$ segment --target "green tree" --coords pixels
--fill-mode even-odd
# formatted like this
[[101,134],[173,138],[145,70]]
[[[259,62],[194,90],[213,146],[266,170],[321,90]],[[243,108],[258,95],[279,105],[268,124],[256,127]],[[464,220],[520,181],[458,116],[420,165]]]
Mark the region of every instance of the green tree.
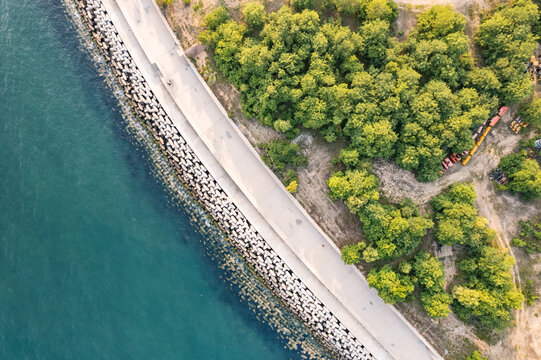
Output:
[[511,270],[515,261],[513,257],[509,255],[507,249],[501,249],[488,244],[480,247],[472,247],[467,250],[467,257],[458,263],[458,268],[464,273],[465,282],[457,285],[452,290],[454,312],[462,319],[475,319],[482,325],[498,330],[509,326],[511,318],[511,310],[521,308],[525,296],[516,288],[512,277]]
[[433,257],[427,251],[421,251],[415,258],[413,268],[419,284],[428,291],[437,292],[442,292],[445,283],[444,276],[443,267],[437,258]]
[[300,11],[304,10],[305,9],[312,9],[314,6],[316,1],[314,0],[291,0],[291,5],[295,10]]
[[392,22],[396,17],[398,12],[397,9],[397,5],[393,1],[383,0],[370,0],[366,5],[364,10],[366,19],[370,21],[373,20],[383,20],[388,22]]
[[385,206],[374,202],[370,202],[359,213],[366,239],[376,248],[380,259],[387,259],[396,258],[411,253],[418,245],[421,239],[432,226],[432,221],[424,217],[421,217],[416,214],[408,217],[403,216],[400,209],[391,205]]
[[229,17],[227,9],[223,6],[219,6],[212,11],[206,16],[205,20],[205,24],[206,28],[211,30],[215,30],[221,25],[225,23],[229,20]]
[[466,20],[464,16],[459,13],[454,11],[450,5],[435,5],[428,10],[422,13],[418,18],[417,30],[416,31],[418,37],[422,39],[431,39],[440,38],[456,32],[463,32],[466,24]]
[[466,80],[466,84],[471,86],[481,93],[487,94],[493,96],[498,96],[502,85],[498,79],[494,71],[489,68],[475,68],[467,74]]
[[403,301],[414,291],[414,286],[409,277],[404,275],[399,274],[393,271],[389,265],[385,265],[379,270],[374,269],[370,271],[367,280],[370,286],[376,288],[380,297],[387,303],[394,304],[397,302]]
[[265,19],[266,13],[262,4],[254,2],[251,2],[244,5],[243,9],[243,13],[245,21],[249,29],[259,29],[263,27]]
[[532,31],[532,27],[538,22],[539,14],[537,6],[529,0],[514,0],[511,6],[503,6],[499,8],[489,16],[485,17],[480,26],[476,37],[476,41],[487,64],[492,68],[502,86],[499,96],[504,101],[508,103],[515,103],[531,95],[531,84],[523,69],[523,64],[531,55],[537,44],[537,40]]
[[423,292],[421,295],[421,302],[425,310],[430,317],[435,318],[443,318],[447,317],[451,310],[449,306],[452,302],[451,296],[444,291],[435,293],[429,292]]
[[360,14],[360,13],[364,6],[364,1],[362,0],[332,0],[332,2],[338,11],[343,14],[350,15],[355,15]]
[[508,188],[513,192],[520,193],[524,199],[528,200],[541,198],[541,172],[539,165],[536,161],[529,161],[520,154],[512,154],[502,158],[498,166],[509,178]]
[[436,222],[435,237],[441,244],[448,245],[453,245],[457,244],[466,245],[473,249],[477,249],[489,244],[496,236],[495,231],[487,227],[487,220],[478,216],[474,201],[475,201],[476,195],[472,185],[458,183],[452,186],[447,193],[443,193],[435,197],[431,202],[434,209]]
[[366,243],[364,242],[360,242],[353,244],[344,246],[341,251],[341,255],[342,259],[345,263],[350,265],[353,264],[357,264],[360,262],[361,256],[362,251],[366,248]]
[[536,39],[532,31],[532,26],[537,22],[539,15],[537,6],[529,0],[515,0],[511,7],[505,6],[496,11],[490,16],[484,19],[480,26],[476,39],[481,48],[482,55],[488,64],[492,64],[502,58],[507,58],[512,62],[522,63],[530,57],[536,46]]
[[441,263],[434,257],[425,251],[421,251],[415,258],[413,268],[417,283],[422,288],[421,297],[421,301],[423,306],[429,315],[434,318],[439,318],[446,317],[450,312],[449,306],[452,302],[451,297],[445,291],[444,287],[445,283],[443,267]]
[[336,172],[327,180],[327,184],[330,190],[330,197],[333,199],[340,199],[344,201],[352,213],[356,213],[370,200],[379,200],[379,181],[374,175],[370,174],[365,170],[350,170],[352,171],[340,172]]
[[338,160],[344,164],[344,165],[348,167],[353,168],[359,163],[359,154],[358,150],[354,149],[342,149],[340,152]]
[[529,200],[541,198],[541,172],[539,165],[536,161],[525,161],[521,170],[509,175],[510,180],[509,187],[512,191],[520,193],[522,197]]
[[387,50],[392,44],[391,38],[389,36],[389,22],[382,20],[372,20],[360,25],[359,32],[363,40],[364,45],[362,51],[363,54],[372,65],[379,67],[385,63]]
[[534,126],[541,129],[541,98],[537,97],[533,97],[519,108],[519,113],[525,122]]
[[392,156],[394,152],[396,142],[398,138],[397,134],[392,130],[392,126],[388,120],[382,120],[369,124],[365,124],[362,128],[359,134],[355,139],[354,146],[364,155],[373,158],[386,158]]
[[515,153],[516,154],[511,154],[501,158],[500,162],[497,167],[507,174],[513,174],[519,171],[523,168],[524,158],[521,154]]

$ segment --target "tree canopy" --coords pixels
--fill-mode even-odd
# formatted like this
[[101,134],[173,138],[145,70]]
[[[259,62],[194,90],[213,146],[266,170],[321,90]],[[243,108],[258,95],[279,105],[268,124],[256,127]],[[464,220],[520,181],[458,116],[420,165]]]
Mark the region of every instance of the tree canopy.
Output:
[[538,163],[535,159],[527,159],[521,154],[511,154],[502,158],[498,166],[508,177],[509,182],[507,186],[510,191],[518,193],[524,198],[528,200],[541,198],[541,170]]
[[532,97],[520,107],[519,112],[523,120],[527,123],[540,129],[541,129],[541,97]]
[[514,0],[511,6],[505,5],[501,6],[483,20],[476,37],[476,42],[479,46],[484,59],[489,68],[493,70],[501,85],[498,92],[501,100],[511,103],[515,103],[529,96],[532,91],[529,75],[524,72],[524,63],[529,59],[537,45],[537,39],[532,30],[539,18],[538,6],[529,0]]
[[409,277],[395,272],[389,265],[385,265],[379,270],[373,269],[368,275],[367,280],[370,286],[375,288],[378,290],[378,294],[386,303],[393,304],[397,302],[403,301],[414,291],[414,286]]
[[439,260],[431,255],[427,252],[423,251],[418,254],[415,258],[413,269],[417,280],[417,284],[421,287],[421,302],[428,315],[434,318],[439,318],[446,317],[451,311],[449,307],[453,300],[445,290],[445,281],[443,267]]
[[488,228],[486,219],[477,216],[475,205],[476,194],[472,186],[465,184],[455,184],[447,191],[434,198],[432,202],[435,211],[436,227],[435,235],[437,240],[444,244],[451,245],[464,245],[466,256],[457,265],[464,275],[465,281],[454,286],[452,290],[453,304],[453,310],[461,319],[474,319],[482,325],[495,329],[503,329],[509,325],[511,318],[510,310],[521,308],[524,297],[520,291],[515,288],[511,273],[514,262],[514,258],[508,254],[507,249],[502,249],[492,245],[496,235],[493,229]]
[[477,216],[477,210],[475,204],[476,193],[472,185],[459,183],[451,187],[447,193],[443,193],[434,198],[431,202],[435,211],[436,227],[434,235],[437,241],[445,245],[453,245],[457,244],[466,245],[472,248],[479,248],[483,246],[489,245],[496,235],[494,231],[487,227],[487,219]]
[[[533,11],[537,7],[529,0],[519,0],[511,7],[504,7],[486,18],[479,31],[477,40],[487,57],[488,67],[480,68],[475,65],[468,47],[468,39],[465,33],[465,17],[448,6],[437,5],[419,15],[417,26],[404,42],[397,42],[390,35],[390,22],[396,17],[396,4],[387,0],[332,0],[332,4],[340,13],[358,16],[361,21],[356,32],[332,19],[322,19],[309,0],[292,1],[295,11],[286,5],[276,12],[264,14],[261,4],[250,3],[243,8],[245,24],[230,21],[224,8],[220,7],[207,16],[206,27],[199,38],[213,49],[216,65],[239,88],[245,113],[292,138],[303,128],[319,131],[329,143],[343,136],[347,141],[347,149],[365,158],[394,158],[401,167],[416,172],[420,180],[431,181],[440,176],[441,162],[449,153],[460,153],[474,146],[470,130],[484,122],[501,101],[518,102],[531,93],[531,87],[520,60],[530,48],[534,39],[528,30],[537,15]],[[494,35],[511,37],[517,45],[495,52],[487,40]],[[500,16],[507,16],[505,26],[495,26]]]

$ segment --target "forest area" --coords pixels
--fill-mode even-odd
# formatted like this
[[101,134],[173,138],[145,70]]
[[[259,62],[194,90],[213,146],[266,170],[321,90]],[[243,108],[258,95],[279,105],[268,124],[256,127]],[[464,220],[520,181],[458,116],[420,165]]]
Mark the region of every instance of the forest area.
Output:
[[[497,336],[514,325],[514,311],[537,300],[538,295],[531,285],[519,286],[514,274],[515,259],[510,251],[497,240],[499,235],[480,214],[476,204],[477,194],[471,182],[457,182],[443,189],[424,206],[420,206],[414,194],[396,203],[380,192],[381,180],[373,171],[374,161],[385,159],[410,172],[421,182],[434,182],[442,177],[442,161],[452,154],[464,154],[476,144],[471,135],[504,106],[511,106],[529,127],[530,137],[541,138],[541,99],[533,90],[531,76],[524,68],[538,45],[541,29],[539,6],[530,0],[516,0],[497,5],[482,13],[472,40],[466,32],[467,18],[448,5],[436,5],[418,13],[415,25],[407,35],[397,32],[398,6],[391,0],[293,0],[271,12],[260,2],[245,2],[234,17],[226,6],[216,6],[205,16],[198,39],[211,50],[212,60],[220,74],[234,85],[239,94],[244,114],[281,134],[277,139],[258,144],[263,159],[294,195],[299,189],[297,169],[309,163],[295,139],[307,131],[340,148],[326,181],[328,196],[334,201],[341,201],[360,224],[359,237],[341,248],[345,264],[360,265],[370,284],[385,302],[392,304],[418,302],[429,318],[442,319],[451,314],[470,326],[485,339]],[[495,185],[498,191],[516,195],[525,204],[541,198],[541,175],[539,157],[532,159],[526,149],[534,148],[531,142],[511,154],[502,156],[497,166],[506,176],[506,185]],[[539,253],[540,231],[538,218],[519,223],[520,230],[511,244],[532,254]],[[435,248],[451,247],[456,254],[456,272],[449,280],[441,262],[435,254]],[[449,359],[484,359],[472,346],[450,354]]]

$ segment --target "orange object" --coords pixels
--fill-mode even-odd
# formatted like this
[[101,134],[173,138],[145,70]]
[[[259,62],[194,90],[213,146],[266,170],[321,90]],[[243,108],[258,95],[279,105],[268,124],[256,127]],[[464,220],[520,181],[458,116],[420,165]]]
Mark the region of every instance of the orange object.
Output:
[[491,125],[491,127],[495,125],[500,119],[500,116],[496,116],[492,118],[489,124],[490,127]]
[[500,108],[498,113],[501,117],[502,116],[509,110],[509,107],[508,106],[504,106]]

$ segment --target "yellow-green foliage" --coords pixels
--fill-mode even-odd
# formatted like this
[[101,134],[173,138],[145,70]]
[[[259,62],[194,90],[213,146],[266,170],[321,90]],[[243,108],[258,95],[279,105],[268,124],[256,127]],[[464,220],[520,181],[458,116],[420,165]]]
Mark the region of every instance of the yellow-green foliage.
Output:
[[486,219],[478,217],[474,202],[476,197],[475,191],[471,185],[463,184],[456,184],[446,193],[441,194],[432,201],[435,210],[436,226],[435,234],[437,239],[443,243],[450,245],[463,244],[466,248],[466,257],[459,262],[458,266],[462,273],[465,281],[454,286],[452,290],[454,312],[462,319],[470,319],[477,320],[481,325],[496,329],[502,329],[510,325],[512,309],[520,309],[525,297],[516,288],[512,279],[511,270],[515,261],[506,249],[495,247],[492,243],[497,235],[492,229],[488,228]]
[[295,194],[297,192],[298,184],[296,180],[292,180],[286,188],[286,190],[292,194]]

